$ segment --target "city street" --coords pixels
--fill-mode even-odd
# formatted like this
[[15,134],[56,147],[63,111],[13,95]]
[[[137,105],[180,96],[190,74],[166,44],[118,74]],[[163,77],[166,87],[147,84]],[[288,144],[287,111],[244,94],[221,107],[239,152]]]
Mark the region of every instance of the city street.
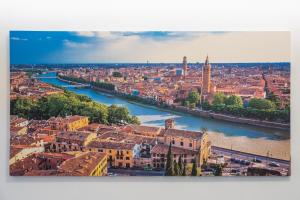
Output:
[[[224,157],[224,162],[228,164],[225,170],[225,172],[229,171],[233,169],[237,170],[240,172],[245,172],[249,166],[255,166],[265,168],[272,170],[280,171],[281,173],[285,174],[288,172],[289,168],[289,161],[283,160],[278,159],[270,157],[251,154],[223,148],[213,146],[212,149],[212,157]],[[232,159],[233,159],[241,161],[247,161],[251,162],[247,165],[239,162],[233,162]],[[279,166],[270,166],[271,163],[275,163]],[[256,158],[257,162],[253,162]]]
[[164,176],[164,171],[147,171],[143,170],[127,169],[115,169],[109,168],[108,170],[108,174],[110,174],[110,176]]

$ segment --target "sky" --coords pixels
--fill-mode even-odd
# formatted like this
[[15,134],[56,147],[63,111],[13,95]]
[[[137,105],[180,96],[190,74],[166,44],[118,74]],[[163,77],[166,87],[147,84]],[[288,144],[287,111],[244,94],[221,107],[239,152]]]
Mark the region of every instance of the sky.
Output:
[[208,55],[212,63],[262,62],[290,62],[290,32],[279,31],[236,32],[191,32],[169,31],[126,32],[108,32],[86,31],[73,32],[67,31],[10,31],[10,60],[11,64],[37,64],[60,63],[145,63],[148,61],[151,63],[177,63],[182,62],[183,56],[187,56],[188,62],[192,63],[199,62],[204,62],[206,55]]

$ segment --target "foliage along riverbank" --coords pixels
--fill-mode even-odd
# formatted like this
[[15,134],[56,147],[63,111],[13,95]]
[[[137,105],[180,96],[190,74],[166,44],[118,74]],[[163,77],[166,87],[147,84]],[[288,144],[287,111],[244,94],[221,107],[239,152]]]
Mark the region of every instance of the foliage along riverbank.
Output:
[[[212,104],[209,104],[206,102],[203,103],[202,108],[204,110],[195,109],[191,109],[187,107],[183,106],[179,106],[169,105],[162,102],[159,102],[152,98],[146,98],[134,95],[127,94],[121,93],[116,91],[114,85],[110,83],[100,82],[89,82],[84,79],[80,78],[64,76],[59,75],[60,79],[74,82],[83,83],[87,83],[91,84],[92,89],[99,90],[99,91],[109,93],[128,100],[144,104],[155,106],[160,108],[167,109],[173,111],[182,112],[202,117],[211,118],[238,123],[264,127],[271,128],[289,130],[290,126],[290,112],[289,108],[283,110],[271,109],[259,109],[255,107],[262,106],[267,102],[257,102],[257,99],[253,99],[253,105],[246,107],[232,103],[236,101],[235,96],[230,97],[226,100],[227,99],[221,95],[223,94],[217,94]],[[240,102],[236,103],[240,105]]]
[[108,106],[98,103],[94,101],[90,98],[84,95],[79,95],[69,91],[65,90],[63,94],[55,94],[40,98],[36,100],[28,99],[21,99],[11,100],[10,105],[10,110],[12,115],[17,115],[24,118],[29,119],[46,120],[52,117],[58,117],[56,116],[64,117],[70,115],[80,115],[89,117],[90,122],[100,123],[107,124],[122,124],[126,123],[135,124],[140,124],[140,122],[136,116],[131,116],[127,108],[114,105]]

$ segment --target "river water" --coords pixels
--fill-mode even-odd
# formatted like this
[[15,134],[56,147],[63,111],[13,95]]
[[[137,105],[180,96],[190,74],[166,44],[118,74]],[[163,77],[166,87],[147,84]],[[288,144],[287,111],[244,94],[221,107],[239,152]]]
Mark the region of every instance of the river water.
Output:
[[[88,96],[94,100],[94,101],[108,105],[115,104],[119,106],[127,107],[130,113],[137,116],[143,125],[164,127],[164,119],[173,118],[175,121],[175,127],[179,129],[183,129],[197,131],[201,130],[201,128],[207,128],[212,144],[218,146],[264,155],[269,151],[274,157],[288,159],[290,155],[290,135],[289,131],[279,130],[259,127],[234,123],[212,119],[208,119],[200,117],[196,117],[189,114],[175,112],[133,102],[104,93],[87,88],[82,88],[78,89],[74,88],[67,88],[67,89],[76,93]],[[65,86],[70,84],[62,81],[61,81],[56,78],[41,78],[44,77],[55,76],[55,73],[51,72],[39,75],[41,81],[59,86]]]

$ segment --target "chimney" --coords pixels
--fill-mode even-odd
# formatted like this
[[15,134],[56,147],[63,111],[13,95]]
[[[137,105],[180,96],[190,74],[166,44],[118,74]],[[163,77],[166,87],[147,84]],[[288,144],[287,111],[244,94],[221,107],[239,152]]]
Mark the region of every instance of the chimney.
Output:
[[165,127],[166,131],[168,129],[173,129],[175,127],[175,123],[173,119],[166,119],[165,122]]

